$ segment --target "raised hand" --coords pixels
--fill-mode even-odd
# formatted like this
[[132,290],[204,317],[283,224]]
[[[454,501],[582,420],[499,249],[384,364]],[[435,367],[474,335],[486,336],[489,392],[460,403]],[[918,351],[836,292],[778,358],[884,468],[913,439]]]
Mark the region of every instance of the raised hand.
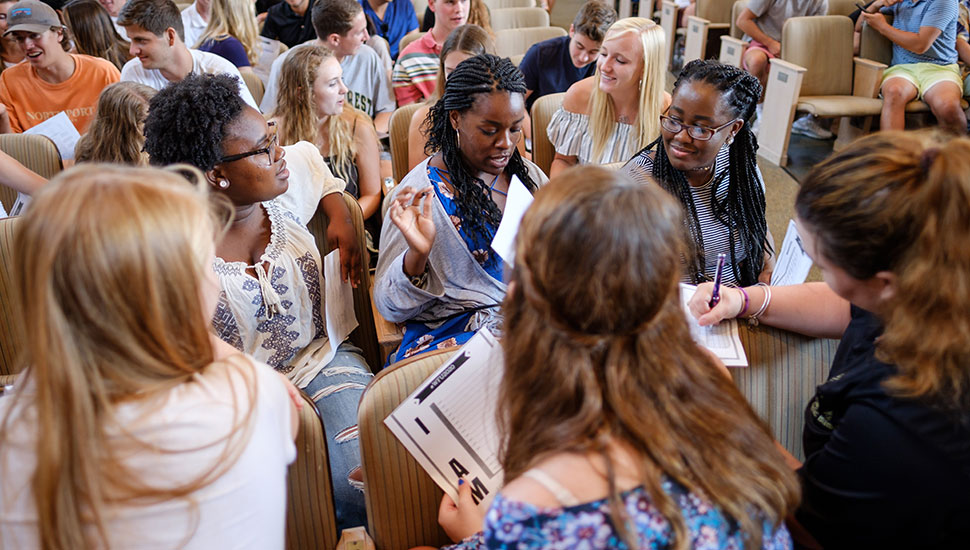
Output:
[[397,197],[389,209],[389,215],[404,237],[410,249],[409,255],[411,260],[422,268],[417,273],[408,273],[412,275],[418,275],[423,269],[424,263],[429,255],[436,236],[436,230],[432,217],[431,209],[434,196],[432,186],[417,191],[410,189],[405,189]]

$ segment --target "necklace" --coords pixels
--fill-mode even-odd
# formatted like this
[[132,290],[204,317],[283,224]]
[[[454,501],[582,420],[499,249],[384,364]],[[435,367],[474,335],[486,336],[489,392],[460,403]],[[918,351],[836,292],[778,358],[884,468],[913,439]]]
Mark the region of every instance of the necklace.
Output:
[[507,196],[507,192],[504,192],[495,188],[498,179],[501,174],[501,171],[500,173],[496,175],[492,182],[490,187],[490,191],[497,193],[503,196]]

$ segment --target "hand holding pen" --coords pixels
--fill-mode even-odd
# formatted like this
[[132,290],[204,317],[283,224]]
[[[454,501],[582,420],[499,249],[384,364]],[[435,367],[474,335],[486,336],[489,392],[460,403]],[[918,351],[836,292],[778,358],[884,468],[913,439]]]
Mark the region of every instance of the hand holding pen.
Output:
[[720,301],[720,288],[723,275],[723,269],[726,258],[726,254],[720,252],[717,259],[717,265],[715,275],[713,293],[709,305],[710,308],[714,308]]

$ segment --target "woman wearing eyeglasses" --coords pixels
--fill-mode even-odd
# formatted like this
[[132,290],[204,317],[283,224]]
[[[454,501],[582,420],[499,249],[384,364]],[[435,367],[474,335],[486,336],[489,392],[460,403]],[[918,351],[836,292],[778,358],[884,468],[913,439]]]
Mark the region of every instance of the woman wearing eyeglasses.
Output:
[[339,528],[362,525],[365,519],[363,494],[348,477],[359,465],[359,449],[356,438],[356,413],[361,393],[371,376],[359,350],[344,341],[329,362],[324,362],[330,348],[325,325],[324,285],[320,252],[305,225],[320,205],[329,217],[328,238],[339,247],[343,271],[356,281],[360,272],[360,254],[343,197],[343,182],[333,177],[313,143],[301,142],[284,148],[278,145],[275,127],[240,99],[236,80],[226,75],[192,75],[163,89],[151,100],[145,126],[145,148],[153,165],[188,163],[203,171],[210,186],[230,200],[235,214],[224,236],[217,244],[213,267],[222,288],[212,324],[216,334],[227,343],[278,370],[313,399],[323,418],[333,479]]
[[631,159],[624,168],[642,183],[655,181],[679,200],[685,208],[688,231],[691,238],[685,280],[695,283],[713,279],[719,253],[727,254],[723,282],[746,285],[769,281],[773,263],[771,237],[766,224],[764,183],[757,165],[757,141],[747,122],[753,113],[762,88],[757,79],[739,68],[711,61],[698,60],[687,64],[675,83],[671,104],[661,117],[661,136]]

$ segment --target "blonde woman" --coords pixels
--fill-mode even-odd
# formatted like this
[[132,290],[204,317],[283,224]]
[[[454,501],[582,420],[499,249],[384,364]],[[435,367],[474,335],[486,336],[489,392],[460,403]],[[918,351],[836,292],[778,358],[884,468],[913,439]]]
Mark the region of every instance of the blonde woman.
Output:
[[148,165],[148,156],[142,150],[144,144],[143,125],[147,114],[149,101],[155,96],[156,90],[140,83],[128,81],[113,84],[104,89],[99,97],[95,117],[84,136],[79,140],[75,148],[75,162],[105,162],[132,165]]
[[83,548],[206,549],[217,547],[283,549],[287,466],[295,457],[296,410],[285,378],[217,339],[209,322],[219,300],[219,285],[211,266],[219,226],[203,187],[190,185],[181,175],[154,169],[99,165],[78,167],[61,174],[35,195],[29,215],[19,221],[14,240],[15,286],[10,296],[23,314],[23,369],[12,395],[0,400],[0,544],[4,548],[77,549]]
[[439,57],[438,79],[435,90],[425,103],[413,113],[408,132],[408,167],[409,171],[428,157],[426,152],[427,136],[427,120],[430,109],[440,98],[445,86],[445,81],[458,64],[471,57],[485,53],[494,54],[494,44],[488,33],[479,25],[470,24],[459,27],[452,31],[443,44]]
[[342,67],[331,50],[317,44],[305,44],[297,47],[287,56],[280,70],[279,83],[280,92],[275,109],[269,117],[277,123],[281,145],[290,145],[304,140],[316,144],[332,172],[346,183],[345,190],[357,198],[366,221],[380,208],[380,174],[378,140],[375,128],[369,116],[346,103],[347,89],[342,80]]
[[575,164],[606,164],[627,160],[660,135],[659,116],[670,103],[670,96],[665,92],[664,33],[660,26],[646,18],[626,18],[617,21],[607,31],[600,49],[595,75],[573,84],[566,93],[562,106],[553,116],[546,131],[556,150],[550,173],[551,177]]
[[242,72],[251,72],[253,64],[258,61],[259,49],[259,31],[257,25],[253,2],[249,0],[212,0],[208,24],[196,47],[200,50],[217,54],[233,63]]

